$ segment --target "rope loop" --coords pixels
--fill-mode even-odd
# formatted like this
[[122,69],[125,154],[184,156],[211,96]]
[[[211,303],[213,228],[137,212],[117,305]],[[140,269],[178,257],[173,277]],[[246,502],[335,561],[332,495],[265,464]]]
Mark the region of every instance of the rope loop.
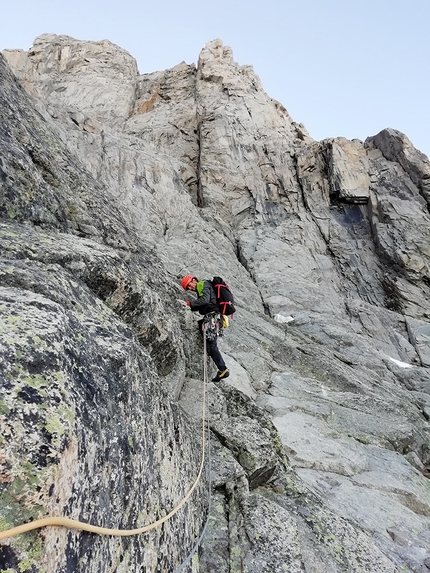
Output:
[[[127,530],[108,528],[93,525],[83,522],[63,517],[47,517],[14,527],[8,530],[0,531],[0,540],[6,539],[33,530],[48,526],[60,526],[94,533],[99,535],[122,536],[133,536],[145,533],[161,525],[172,518],[186,503],[199,483],[203,470],[205,458],[205,418],[207,371],[206,348],[206,336],[204,336],[204,378],[202,408],[202,456],[200,465],[196,479],[186,494],[168,514],[154,522],[139,528]],[[206,330],[205,325],[203,325],[204,332]],[[210,498],[210,489],[209,491],[209,500]]]

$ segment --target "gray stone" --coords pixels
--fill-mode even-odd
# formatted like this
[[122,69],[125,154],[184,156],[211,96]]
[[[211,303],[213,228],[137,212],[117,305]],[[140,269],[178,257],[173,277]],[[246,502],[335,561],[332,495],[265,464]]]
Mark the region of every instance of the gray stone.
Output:
[[[205,279],[221,273],[233,289],[238,311],[218,344],[232,373],[224,382],[206,387],[211,443],[201,481],[186,506],[165,525],[139,538],[102,538],[82,533],[51,529],[2,542],[2,567],[13,569],[18,561],[35,571],[115,572],[173,570],[186,558],[207,521],[209,476],[212,484],[212,503],[204,543],[185,570],[190,573],[201,571],[420,572],[429,567],[430,377],[428,326],[430,319],[430,163],[401,133],[389,128],[363,142],[338,138],[315,143],[302,124],[295,123],[284,106],[267,95],[252,67],[235,64],[232,50],[217,39],[203,47],[197,65],[181,63],[169,70],[139,75],[134,57],[108,41],[86,42],[47,33],[37,38],[28,52],[6,50],[0,58],[0,292],[2,437],[2,528],[49,513],[129,528],[157,518],[181,499],[197,475],[202,453],[203,347],[193,315],[179,302],[188,297],[179,286],[180,276],[190,273]],[[215,367],[208,361],[209,379]]]

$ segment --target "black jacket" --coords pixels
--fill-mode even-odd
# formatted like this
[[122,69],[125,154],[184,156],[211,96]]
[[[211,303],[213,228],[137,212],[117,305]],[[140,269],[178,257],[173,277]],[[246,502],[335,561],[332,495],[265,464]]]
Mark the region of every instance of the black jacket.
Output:
[[208,280],[202,280],[197,283],[196,288],[197,299],[191,301],[190,306],[191,311],[198,311],[202,316],[211,312],[220,312],[217,304],[215,292],[210,281]]

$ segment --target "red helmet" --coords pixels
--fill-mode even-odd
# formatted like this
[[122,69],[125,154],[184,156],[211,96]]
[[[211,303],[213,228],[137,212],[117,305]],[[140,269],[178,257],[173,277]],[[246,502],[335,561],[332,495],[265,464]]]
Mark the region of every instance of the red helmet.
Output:
[[194,276],[190,275],[187,275],[183,277],[181,281],[181,284],[184,290],[186,290],[190,282],[193,280]]

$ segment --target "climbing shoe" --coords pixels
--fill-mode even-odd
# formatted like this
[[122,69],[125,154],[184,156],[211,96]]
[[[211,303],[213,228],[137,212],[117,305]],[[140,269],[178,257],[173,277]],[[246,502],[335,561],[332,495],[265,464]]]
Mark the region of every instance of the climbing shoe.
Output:
[[230,370],[226,369],[222,371],[218,371],[216,375],[212,380],[213,382],[217,382],[221,380],[222,379],[227,378],[229,375],[229,371]]

